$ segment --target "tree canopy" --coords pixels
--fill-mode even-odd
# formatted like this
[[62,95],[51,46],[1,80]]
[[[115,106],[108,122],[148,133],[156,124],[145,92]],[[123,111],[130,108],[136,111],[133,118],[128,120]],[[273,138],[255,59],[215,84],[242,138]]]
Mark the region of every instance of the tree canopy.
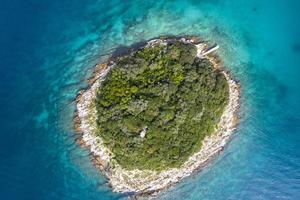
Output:
[[[179,167],[194,153],[200,150],[204,137],[213,133],[228,102],[229,91],[227,80],[221,71],[214,69],[211,62],[207,59],[200,59],[196,57],[196,47],[192,44],[185,44],[178,41],[164,45],[158,44],[152,47],[146,47],[131,54],[120,57],[115,61],[115,65],[108,74],[102,84],[97,91],[96,105],[97,113],[97,134],[103,139],[104,143],[112,152],[116,161],[126,169],[147,169],[160,171],[170,167]],[[141,131],[146,131],[145,136],[140,136]]]

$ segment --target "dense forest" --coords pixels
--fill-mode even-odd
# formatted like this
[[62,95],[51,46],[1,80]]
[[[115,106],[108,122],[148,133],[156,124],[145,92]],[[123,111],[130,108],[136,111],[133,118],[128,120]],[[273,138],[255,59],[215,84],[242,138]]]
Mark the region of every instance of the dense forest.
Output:
[[128,55],[120,57],[115,61],[115,65],[97,91],[96,105],[98,117],[97,122],[98,130],[97,134],[103,138],[104,143],[113,153],[114,158],[124,169],[147,169],[160,171],[170,167],[178,167],[186,161],[189,156],[200,149],[204,137],[213,133],[228,102],[229,93],[228,84],[225,77],[221,71],[214,69],[211,62],[207,59],[200,59],[196,57],[196,47],[192,44],[187,44],[177,41],[166,45],[158,44],[151,47],[146,47]]

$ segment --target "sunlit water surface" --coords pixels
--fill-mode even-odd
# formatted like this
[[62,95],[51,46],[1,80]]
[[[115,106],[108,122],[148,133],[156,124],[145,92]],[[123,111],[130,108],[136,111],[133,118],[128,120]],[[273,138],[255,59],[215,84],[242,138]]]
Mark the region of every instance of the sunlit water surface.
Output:
[[91,157],[88,151],[78,146],[75,141],[78,136],[74,131],[72,120],[74,115],[75,105],[74,99],[79,89],[85,87],[95,64],[104,60],[117,47],[130,44],[163,35],[197,35],[211,42],[217,42],[221,47],[219,51],[226,67],[242,85],[242,103],[240,111],[241,122],[230,143],[222,154],[208,167],[162,193],[158,199],[208,199],[212,200],[225,199],[300,199],[300,193],[300,76],[300,3],[296,0],[250,0],[246,1],[236,0],[145,1],[99,0],[74,1],[68,0],[26,0],[1,0],[0,5],[0,109],[1,113],[0,166],[0,199],[53,200],[59,199],[90,200],[123,199],[127,196],[112,193],[105,178],[95,169],[90,161]]

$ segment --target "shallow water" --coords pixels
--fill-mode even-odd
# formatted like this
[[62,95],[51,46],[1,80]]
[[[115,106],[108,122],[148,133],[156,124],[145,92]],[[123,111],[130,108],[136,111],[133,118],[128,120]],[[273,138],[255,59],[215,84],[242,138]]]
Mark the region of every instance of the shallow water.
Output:
[[66,0],[54,1],[44,0],[38,1],[2,0],[0,4],[0,96],[1,125],[0,156],[0,199],[102,199],[123,199],[127,196],[112,193],[107,185],[107,180],[91,165],[89,151],[78,146],[75,141],[78,136],[74,131],[72,121],[75,108],[74,99],[79,89],[87,86],[87,81],[95,64],[105,59],[117,46],[128,45],[162,35],[173,35],[188,34],[197,35],[211,42],[217,42],[221,48],[219,52],[224,60],[227,68],[242,85],[241,123],[227,148],[210,166],[161,194],[158,199],[298,199],[300,195],[300,151],[298,147],[300,143],[300,80],[300,27],[299,14],[300,4],[297,0],[279,1],[256,0],[242,1],[233,0],[145,1],[98,0],[76,1]]

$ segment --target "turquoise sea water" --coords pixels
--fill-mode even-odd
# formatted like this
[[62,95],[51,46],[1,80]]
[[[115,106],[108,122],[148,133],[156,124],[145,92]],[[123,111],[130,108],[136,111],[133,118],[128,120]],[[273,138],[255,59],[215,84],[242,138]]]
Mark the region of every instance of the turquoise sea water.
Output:
[[145,1],[99,0],[74,1],[70,0],[26,0],[1,0],[0,5],[0,121],[1,125],[0,154],[0,199],[53,200],[59,199],[74,200],[94,199],[99,200],[127,198],[126,196],[112,193],[107,185],[107,180],[95,169],[90,161],[91,157],[88,151],[78,146],[75,141],[78,136],[73,129],[72,119],[74,115],[75,106],[74,99],[79,89],[87,86],[87,80],[97,62],[104,61],[109,53],[119,46],[128,45],[162,35],[175,35],[188,34],[201,36],[206,40],[218,43],[221,47],[219,52],[227,67],[242,86],[241,122],[233,138],[225,150],[211,165],[161,194],[157,199],[207,199],[211,200],[236,199],[300,199],[300,76],[300,3],[296,0],[250,0],[246,1],[228,0]]

